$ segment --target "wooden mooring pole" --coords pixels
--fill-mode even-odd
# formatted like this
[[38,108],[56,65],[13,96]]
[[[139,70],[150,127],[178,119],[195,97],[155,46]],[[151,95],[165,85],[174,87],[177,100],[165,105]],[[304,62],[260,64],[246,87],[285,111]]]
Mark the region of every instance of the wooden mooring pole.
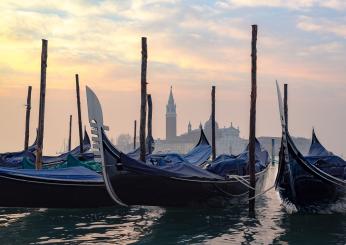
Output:
[[76,94],[77,102],[78,120],[79,138],[80,152],[82,153],[84,152],[83,145],[83,139],[82,122],[81,109],[80,94],[79,79],[79,75],[77,74],[75,74],[76,86]]
[[211,99],[211,109],[212,129],[212,160],[215,160],[216,156],[216,150],[215,133],[215,86],[212,86]]
[[41,68],[40,89],[39,115],[38,126],[38,136],[36,152],[36,159],[35,166],[37,170],[41,169],[42,167],[42,155],[43,149],[44,127],[45,102],[46,88],[46,77],[47,61],[47,57],[48,41],[44,39],[42,39],[42,43],[41,62]]
[[146,37],[142,37],[141,44],[142,42],[142,48],[141,55],[142,53],[141,74],[141,100],[140,121],[140,159],[141,161],[145,161],[146,149],[145,141],[146,129],[146,119],[147,89],[146,75],[147,69],[147,39]]
[[148,94],[147,98],[148,108],[148,133],[147,137],[148,143],[148,153],[151,154],[152,152],[152,138],[153,140],[152,133],[152,101],[151,94]]
[[276,164],[275,163],[275,140],[273,137],[271,140],[271,150],[272,148],[271,152],[272,154],[271,155],[272,161],[272,165]]
[[249,166],[250,184],[251,188],[249,190],[249,214],[254,216],[255,212],[255,188],[256,184],[255,175],[255,154],[256,132],[256,110],[257,88],[257,79],[256,75],[257,69],[257,50],[256,46],[257,38],[257,25],[252,25],[252,41],[251,45],[252,49],[251,54],[251,94],[250,117],[249,143]]
[[134,131],[133,146],[134,151],[136,148],[136,140],[137,134],[136,136],[137,132],[137,120],[135,120],[134,123]]
[[287,130],[288,128],[288,85],[286,84],[284,84],[284,112],[285,120],[286,124],[285,125]]
[[27,97],[26,110],[25,130],[24,148],[25,151],[26,149],[27,151],[29,142],[30,124],[30,120],[31,102],[31,98],[32,86],[29,86],[28,89]]
[[72,115],[70,115],[69,120],[69,129],[68,144],[68,149],[69,153],[71,151],[71,147],[72,133]]

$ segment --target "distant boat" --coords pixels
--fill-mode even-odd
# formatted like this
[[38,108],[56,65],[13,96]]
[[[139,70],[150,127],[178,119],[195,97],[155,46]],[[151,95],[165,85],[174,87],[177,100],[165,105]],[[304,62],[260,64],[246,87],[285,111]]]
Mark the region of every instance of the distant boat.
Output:
[[[123,206],[132,205],[167,206],[186,206],[203,205],[212,206],[227,205],[230,200],[247,199],[248,195],[249,186],[245,183],[249,181],[249,176],[230,176],[226,177],[215,174],[207,170],[186,161],[182,161],[174,164],[170,164],[163,166],[158,166],[134,159],[116,149],[107,137],[104,130],[102,110],[101,106],[97,97],[91,89],[87,87],[87,93],[89,121],[95,135],[94,140],[94,144],[99,151],[96,155],[100,157],[103,165],[103,173],[108,193],[116,203]],[[269,160],[266,166],[262,171],[256,173],[256,190],[259,191],[263,190],[265,180],[269,169]]]
[[31,146],[29,146],[27,150],[24,150],[16,152],[12,152],[0,153],[0,166],[13,166],[17,164],[21,163],[26,154],[31,153],[32,155],[35,150],[36,150],[37,138],[36,138],[34,142]]
[[314,132],[313,133],[312,141],[308,156],[303,156],[296,147],[289,133],[284,119],[282,101],[280,92],[278,87],[279,106],[281,117],[283,134],[282,135],[282,143],[280,153],[279,168],[276,180],[276,187],[284,203],[293,204],[298,211],[307,211],[327,208],[331,205],[341,202],[346,202],[346,162],[325,149],[318,140]]

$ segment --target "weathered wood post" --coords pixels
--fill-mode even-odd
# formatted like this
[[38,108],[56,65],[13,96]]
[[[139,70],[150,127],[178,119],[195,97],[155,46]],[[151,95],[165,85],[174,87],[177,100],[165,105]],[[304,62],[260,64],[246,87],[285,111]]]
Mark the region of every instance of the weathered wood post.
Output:
[[147,62],[147,41],[146,37],[142,37],[142,50],[141,55],[142,53],[141,74],[141,100],[140,121],[140,159],[141,161],[145,161],[146,149],[145,141],[146,129],[146,106],[147,100],[146,102],[147,96],[147,84],[146,80]]
[[84,152],[83,145],[83,139],[82,122],[81,109],[80,94],[79,79],[79,75],[77,74],[75,74],[76,86],[76,95],[77,101],[78,119],[79,136],[80,148],[80,152],[82,153]]
[[286,84],[284,84],[284,113],[286,125],[286,129],[288,129],[288,85]]
[[72,131],[72,115],[70,115],[69,120],[69,129],[68,144],[68,151],[71,151],[71,147]]
[[134,124],[134,131],[133,146],[134,151],[136,148],[136,139],[137,135],[136,137],[137,129],[137,122],[135,119]]
[[27,97],[26,110],[25,130],[24,148],[24,150],[27,150],[28,148],[29,141],[30,123],[30,118],[31,102],[31,98],[32,86],[29,86],[28,89]]
[[249,142],[249,166],[250,184],[251,188],[249,190],[249,214],[254,216],[255,212],[255,187],[256,183],[255,176],[255,154],[256,132],[256,109],[257,87],[257,79],[256,75],[257,69],[257,51],[256,47],[257,37],[257,25],[252,25],[252,50],[251,55],[252,59],[251,66],[251,96],[250,119]]
[[215,86],[212,86],[211,99],[212,100],[211,111],[212,133],[212,160],[215,160],[216,156],[216,150],[215,133]]
[[44,126],[44,122],[45,106],[46,84],[46,77],[47,61],[47,57],[48,41],[44,39],[42,39],[42,43],[41,62],[41,68],[40,89],[39,115],[38,126],[38,135],[36,151],[36,159],[35,166],[37,170],[38,170],[42,168],[42,154],[43,148]]
[[271,151],[272,155],[271,153],[272,157],[271,155],[272,161],[272,165],[276,164],[275,163],[275,140],[273,137],[271,140],[271,148],[272,150]]
[[148,94],[147,98],[148,102],[148,133],[147,137],[148,143],[148,153],[151,154],[152,148],[152,101],[151,94]]

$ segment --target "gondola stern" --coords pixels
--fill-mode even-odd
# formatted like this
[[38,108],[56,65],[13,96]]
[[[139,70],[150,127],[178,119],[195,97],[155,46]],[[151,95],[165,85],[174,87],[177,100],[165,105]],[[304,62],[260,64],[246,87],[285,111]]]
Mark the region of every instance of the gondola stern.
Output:
[[200,137],[198,142],[195,147],[199,146],[200,145],[210,145],[210,144],[204,132],[203,128],[200,128]]

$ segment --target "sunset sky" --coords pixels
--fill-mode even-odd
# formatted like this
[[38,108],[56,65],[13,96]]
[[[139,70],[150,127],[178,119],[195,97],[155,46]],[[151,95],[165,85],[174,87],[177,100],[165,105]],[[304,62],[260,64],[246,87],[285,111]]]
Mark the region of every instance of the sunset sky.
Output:
[[18,150],[23,147],[24,123],[27,86],[32,84],[33,92],[31,126],[31,141],[35,137],[38,115],[38,97],[40,74],[41,38],[48,39],[47,93],[46,98],[45,154],[54,154],[62,148],[63,141],[67,138],[69,113],[74,115],[73,144],[77,144],[76,103],[74,74],[79,73],[82,90],[82,109],[84,124],[87,124],[85,85],[89,86],[97,93],[104,109],[105,122],[110,128],[110,135],[115,138],[121,133],[133,133],[133,120],[139,119],[140,93],[140,80],[141,36],[148,37],[148,91],[153,96],[153,132],[155,137],[165,138],[165,109],[171,85],[176,100],[178,116],[178,134],[186,132],[189,120],[194,128],[208,119],[210,114],[210,93],[212,85],[216,85],[216,117],[220,126],[239,125],[242,137],[248,138],[250,90],[250,60],[251,24],[258,24],[258,77],[257,136],[280,136],[280,129],[275,84],[275,80],[289,84],[289,126],[291,134],[295,136],[310,137],[313,126],[323,144],[336,153],[346,155],[346,35],[346,0],[257,0],[181,1],[177,0],[109,1],[79,0],[43,1],[39,0],[23,1],[12,1],[2,0],[0,4],[0,100],[1,128],[0,152]]

